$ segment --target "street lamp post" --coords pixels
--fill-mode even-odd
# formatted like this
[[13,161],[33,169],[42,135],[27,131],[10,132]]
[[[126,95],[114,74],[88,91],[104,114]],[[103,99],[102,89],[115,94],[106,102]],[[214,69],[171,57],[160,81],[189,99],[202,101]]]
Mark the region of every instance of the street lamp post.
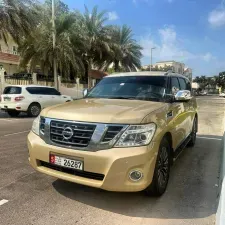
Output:
[[156,49],[157,48],[153,47],[151,49],[151,58],[150,71],[151,73],[152,63],[152,50]]
[[55,87],[58,91],[59,90],[58,83],[57,71],[57,67],[55,55],[56,41],[56,35],[55,20],[55,0],[52,0],[52,30],[53,46],[53,67],[54,79]]

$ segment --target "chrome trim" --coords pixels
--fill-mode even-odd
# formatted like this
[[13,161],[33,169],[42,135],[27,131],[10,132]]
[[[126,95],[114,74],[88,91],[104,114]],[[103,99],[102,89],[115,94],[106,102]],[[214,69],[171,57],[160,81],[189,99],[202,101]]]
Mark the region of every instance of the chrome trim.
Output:
[[[131,180],[135,182],[136,182],[140,181],[143,177],[144,175],[142,171],[138,170],[132,170],[129,174],[130,181]],[[138,172],[141,173],[141,177],[138,179],[133,179],[131,176],[132,172],[133,174],[134,172]]]
[[[112,148],[114,145],[119,139],[123,132],[127,129],[129,125],[121,124],[110,124],[96,123],[92,123],[76,121],[65,120],[50,118],[45,117],[45,128],[44,133],[40,133],[40,136],[47,144],[64,148],[86,151],[95,151],[107,149]],[[56,143],[51,140],[50,135],[51,121],[61,122],[70,123],[77,123],[87,125],[96,125],[96,127],[93,133],[90,141],[88,146],[86,147],[75,147],[71,145],[67,145],[61,144]],[[108,128],[113,126],[121,126],[122,128],[115,137],[111,140],[107,142],[102,142],[103,139],[108,130]],[[75,130],[79,130],[80,129],[73,129]],[[87,131],[85,130],[80,130],[82,131]]]

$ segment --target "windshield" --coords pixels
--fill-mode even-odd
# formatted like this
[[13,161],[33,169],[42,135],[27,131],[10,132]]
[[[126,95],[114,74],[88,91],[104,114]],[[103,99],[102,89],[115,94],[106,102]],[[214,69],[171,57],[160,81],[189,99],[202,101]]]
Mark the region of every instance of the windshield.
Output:
[[98,98],[121,99],[133,99],[149,101],[159,101],[163,100],[165,93],[167,82],[167,77],[161,76],[126,76],[118,77],[114,76],[116,77],[111,77],[105,78],[94,88],[91,91],[87,97],[90,98]]

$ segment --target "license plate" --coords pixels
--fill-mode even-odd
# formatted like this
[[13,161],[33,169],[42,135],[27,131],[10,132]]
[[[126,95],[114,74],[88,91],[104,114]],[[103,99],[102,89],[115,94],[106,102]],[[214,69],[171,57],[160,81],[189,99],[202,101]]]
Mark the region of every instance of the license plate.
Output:
[[11,101],[11,98],[9,97],[4,97],[4,101]]
[[53,164],[64,167],[73,169],[78,170],[83,170],[83,161],[76,160],[63,157],[54,155],[51,154],[50,157],[50,163]]

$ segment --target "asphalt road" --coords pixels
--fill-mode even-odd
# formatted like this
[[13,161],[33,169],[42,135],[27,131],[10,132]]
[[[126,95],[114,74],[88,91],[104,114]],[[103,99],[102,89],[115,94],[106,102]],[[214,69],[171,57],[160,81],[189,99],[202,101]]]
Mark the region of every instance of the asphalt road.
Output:
[[27,156],[26,137],[32,123],[32,119],[23,116],[17,119],[8,118],[5,114],[0,113],[0,224],[5,225],[73,225],[77,224],[82,225],[129,225],[133,224],[142,225],[152,224],[157,225],[212,225],[215,221],[215,214],[217,205],[218,185],[218,180],[222,138],[224,126],[225,99],[209,97],[202,97],[198,99],[199,105],[199,130],[197,142],[195,148],[187,148],[179,157],[172,169],[169,185],[165,194],[160,198],[147,197],[141,193],[114,193],[83,186],[63,181],[36,172],[28,165]]

